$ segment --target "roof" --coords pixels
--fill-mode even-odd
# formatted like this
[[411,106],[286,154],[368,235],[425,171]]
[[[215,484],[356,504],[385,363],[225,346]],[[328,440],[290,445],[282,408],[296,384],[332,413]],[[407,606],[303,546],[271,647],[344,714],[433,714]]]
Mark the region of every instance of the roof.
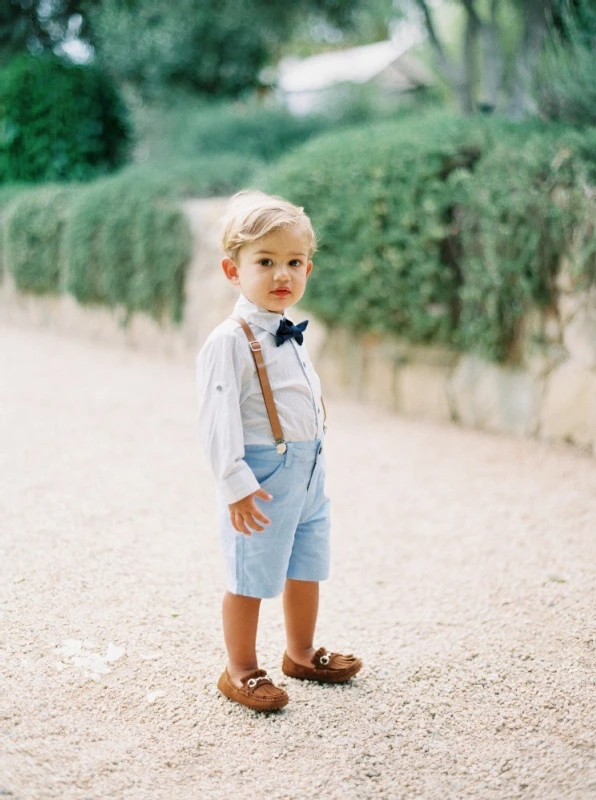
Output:
[[381,73],[415,45],[423,41],[424,35],[418,26],[410,24],[400,26],[400,35],[392,39],[358,47],[321,53],[304,59],[286,58],[279,63],[279,88],[285,92],[297,92],[316,91],[340,83],[348,82],[365,83]]

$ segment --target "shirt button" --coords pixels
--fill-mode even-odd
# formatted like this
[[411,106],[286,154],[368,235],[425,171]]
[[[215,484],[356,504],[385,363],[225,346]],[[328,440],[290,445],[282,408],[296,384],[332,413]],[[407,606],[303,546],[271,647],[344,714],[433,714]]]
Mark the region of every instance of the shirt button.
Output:
[[317,411],[320,415],[321,412],[321,409],[319,408],[318,407]]
[[306,367],[306,362],[302,362],[303,366]]

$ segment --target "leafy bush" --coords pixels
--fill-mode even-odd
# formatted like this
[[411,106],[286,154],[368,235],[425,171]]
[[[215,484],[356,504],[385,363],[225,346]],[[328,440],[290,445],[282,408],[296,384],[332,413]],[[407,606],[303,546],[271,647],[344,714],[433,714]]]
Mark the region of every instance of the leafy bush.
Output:
[[323,136],[282,159],[270,172],[265,187],[307,207],[320,236],[320,247],[306,299],[314,311],[329,324],[346,324],[358,329],[392,333],[418,343],[435,342],[479,352],[492,359],[503,360],[509,356],[519,319],[530,302],[550,303],[553,272],[567,243],[575,220],[569,203],[554,203],[556,191],[578,192],[586,170],[577,149],[582,137],[575,131],[482,118],[454,118],[441,115]]
[[444,119],[406,124],[387,124],[325,136],[310,143],[279,162],[268,179],[267,187],[307,207],[321,239],[316,268],[307,293],[312,308],[328,323],[340,321],[363,330],[390,331],[420,341],[451,341],[457,318],[457,273],[443,253],[450,231],[450,210],[454,202],[445,177],[457,167],[470,169],[480,154],[485,134],[480,126]]
[[223,102],[205,102],[184,94],[175,94],[167,105],[145,105],[137,101],[131,105],[139,142],[138,151],[151,161],[193,160],[205,157],[241,155],[252,160],[271,162],[296,146],[320,134],[368,122],[405,117],[419,112],[424,103],[433,101],[421,97],[407,101],[382,103],[370,87],[357,91],[339,92],[330,98],[324,114],[313,113],[302,116],[293,116],[286,108],[271,101]]
[[124,162],[129,141],[129,131],[126,110],[114,87],[104,74],[95,67],[74,65],[52,56],[25,56],[15,60],[0,72],[0,182],[31,181],[86,180],[109,172]]
[[95,303],[126,308],[128,312],[145,311],[158,320],[168,317],[179,322],[183,316],[185,270],[191,255],[191,235],[185,216],[178,207],[176,199],[149,181],[140,179],[132,174],[99,180],[88,186],[47,186],[21,192],[6,209],[3,252],[6,265],[21,290],[33,292],[70,292],[80,303]]
[[562,255],[568,247],[573,226],[586,220],[576,216],[578,188],[583,174],[582,164],[574,159],[572,151],[566,148],[563,135],[559,141],[542,136],[531,136],[516,147],[499,145],[483,157],[473,175],[456,175],[451,182],[459,205],[458,214],[461,224],[461,256],[459,263],[462,278],[459,291],[461,313],[459,320],[457,344],[467,350],[476,350],[497,360],[505,360],[514,355],[511,351],[521,318],[531,305],[548,306],[553,302],[555,277]]
[[27,184],[8,184],[4,185],[0,185],[0,281],[3,279],[5,270],[4,257],[4,228],[3,221],[5,217],[5,213],[7,208],[19,194],[27,189]]
[[329,128],[332,123],[328,118],[317,115],[295,117],[283,107],[276,104],[257,102],[205,102],[184,94],[174,96],[168,105],[138,106],[134,109],[135,124],[143,147],[147,148],[151,158],[162,159],[181,158],[192,159],[206,155],[241,154],[249,158],[267,161],[275,158],[292,147]]
[[4,223],[4,235],[6,243],[5,255],[17,286],[21,291],[39,293],[60,292],[60,267],[62,260],[61,246],[63,229],[69,200],[74,190],[53,186],[48,186],[41,189],[22,192],[8,209]]
[[185,270],[190,259],[191,245],[190,231],[184,216],[171,196],[147,182],[130,175],[101,180],[81,191],[71,209],[65,230],[64,242],[65,264],[65,287],[80,303],[98,303],[110,306],[124,305],[129,312],[144,311],[159,319],[167,316],[179,322],[183,315]]
[[133,165],[122,171],[121,176],[141,182],[156,191],[179,197],[201,197],[224,196],[232,194],[251,181],[253,177],[263,166],[262,162],[250,157],[234,153],[225,153],[220,155],[203,156],[186,159],[179,158]]

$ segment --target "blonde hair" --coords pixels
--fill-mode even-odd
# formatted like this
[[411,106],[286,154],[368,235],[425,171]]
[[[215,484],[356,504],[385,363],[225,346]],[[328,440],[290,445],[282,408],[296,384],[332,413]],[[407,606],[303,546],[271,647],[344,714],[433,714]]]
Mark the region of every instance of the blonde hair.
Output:
[[226,256],[235,260],[242,246],[256,241],[277,230],[293,227],[301,227],[309,239],[308,254],[310,259],[316,250],[316,239],[312,224],[304,209],[276,196],[268,195],[260,191],[244,190],[235,194],[230,200],[222,217],[221,246]]

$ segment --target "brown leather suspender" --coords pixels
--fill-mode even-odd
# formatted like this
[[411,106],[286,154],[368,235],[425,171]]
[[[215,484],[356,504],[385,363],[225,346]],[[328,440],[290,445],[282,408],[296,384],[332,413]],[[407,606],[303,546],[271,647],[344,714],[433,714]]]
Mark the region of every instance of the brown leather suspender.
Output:
[[[233,317],[232,319],[240,324],[246,335],[252,353],[261,387],[266,408],[276,445],[278,453],[282,454],[286,452],[287,447],[280,421],[276,408],[272,391],[262,353],[262,346],[254,336],[250,327],[246,321],[240,317]],[[326,431],[326,427],[325,422],[327,417],[325,405],[321,395],[321,402],[323,406],[324,413],[323,430]]]
[[276,409],[272,391],[262,353],[262,346],[256,339],[246,321],[242,317],[234,318],[241,326],[246,334],[256,367],[259,380],[261,387],[266,408],[276,445],[278,453],[282,454],[286,452],[287,447],[278,414]]

